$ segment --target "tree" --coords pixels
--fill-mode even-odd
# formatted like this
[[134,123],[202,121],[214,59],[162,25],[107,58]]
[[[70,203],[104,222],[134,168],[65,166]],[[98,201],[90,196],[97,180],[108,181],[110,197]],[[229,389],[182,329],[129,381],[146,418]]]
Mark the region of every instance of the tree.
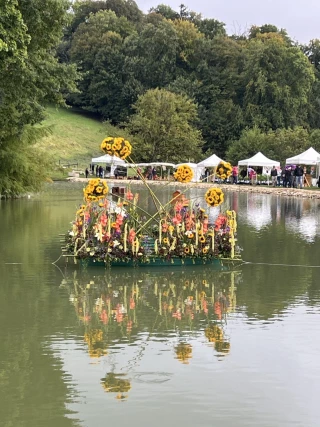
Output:
[[241,132],[244,127],[243,114],[240,102],[242,91],[242,86],[241,82],[244,63],[244,59],[243,48],[241,44],[227,37],[217,37],[212,40],[208,38],[200,42],[194,54],[188,59],[194,69],[192,79],[198,82],[195,98],[198,105],[200,126],[205,141],[204,148],[223,157],[227,148],[228,141],[238,139]]
[[163,4],[159,4],[158,6],[154,7],[153,7],[149,10],[149,14],[155,13],[158,14],[162,15],[165,18],[169,20],[173,20],[181,18],[180,17],[179,13],[174,11],[170,6]]
[[137,99],[137,95],[143,90],[130,74],[125,64],[126,59],[124,42],[127,37],[135,33],[135,27],[124,17],[117,17],[114,11],[104,10],[90,15],[86,23],[81,23],[74,34],[70,51],[71,60],[75,62],[83,74],[83,78],[79,83],[80,93],[69,96],[69,103],[100,114],[103,118],[116,123],[126,120],[131,104]]
[[314,69],[298,47],[289,45],[281,34],[272,32],[261,34],[249,41],[245,50],[245,66],[243,74],[242,86],[244,91],[242,103],[246,125],[250,127],[257,125],[264,129],[275,129],[285,127],[292,127],[300,125],[306,125],[308,114],[308,103],[312,90],[312,86],[315,80]]
[[170,21],[164,20],[155,25],[149,23],[144,26],[140,34],[128,38],[125,43],[126,55],[126,65],[136,78],[143,86],[146,90],[148,89],[165,86],[174,80],[176,72],[176,60],[178,44],[178,40],[177,33],[173,24]]
[[268,132],[264,132],[256,126],[251,129],[247,129],[243,131],[239,139],[233,142],[230,146],[227,152],[227,159],[233,163],[237,163],[239,160],[251,157],[259,151],[260,151],[269,158],[278,160],[284,163],[285,159],[297,154],[307,149],[308,143],[308,132],[300,126],[292,129],[285,129],[269,130]]
[[[74,80],[77,76],[74,67],[59,63],[55,55],[55,50],[61,36],[63,27],[67,22],[67,14],[68,2],[64,0],[23,0],[10,2],[2,0],[0,20],[0,118],[1,122],[0,137],[0,175],[2,183],[1,192],[7,194],[16,194],[24,188],[29,190],[38,186],[34,178],[37,173],[36,169],[39,165],[32,162],[32,149],[36,160],[37,156],[35,147],[30,148],[30,138],[25,136],[29,126],[40,122],[44,115],[43,103],[50,102],[63,103],[63,96],[65,92],[75,90]],[[22,178],[19,172],[25,167],[29,170]],[[39,133],[32,133],[28,131],[28,135],[32,134],[34,138],[39,137]],[[12,153],[16,161],[12,162],[8,153]]]
[[195,24],[201,33],[205,35],[205,37],[212,39],[215,37],[220,36],[226,36],[227,34],[225,28],[225,24],[215,19],[203,19],[196,21]]
[[191,161],[199,159],[201,154],[201,150],[202,140],[200,131],[195,128],[195,124],[197,120],[197,109],[195,104],[185,96],[175,94],[163,89],[154,89],[147,92],[139,97],[134,107],[135,113],[130,119],[128,125],[128,129],[136,138],[138,142],[135,147],[136,153],[141,156],[141,160],[150,161],[165,161],[176,162],[189,160]]

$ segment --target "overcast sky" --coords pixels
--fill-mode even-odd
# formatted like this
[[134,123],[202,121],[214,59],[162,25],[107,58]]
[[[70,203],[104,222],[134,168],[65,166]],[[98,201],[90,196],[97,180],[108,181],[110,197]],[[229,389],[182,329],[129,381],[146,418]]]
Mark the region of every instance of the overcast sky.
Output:
[[233,33],[240,34],[246,31],[252,25],[273,24],[280,28],[285,28],[291,38],[302,43],[306,43],[312,39],[320,38],[320,0],[162,0],[136,0],[139,8],[146,12],[152,7],[162,3],[169,5],[175,10],[178,10],[178,6],[183,3],[190,9],[202,14],[204,17],[217,19],[225,23],[228,34]]

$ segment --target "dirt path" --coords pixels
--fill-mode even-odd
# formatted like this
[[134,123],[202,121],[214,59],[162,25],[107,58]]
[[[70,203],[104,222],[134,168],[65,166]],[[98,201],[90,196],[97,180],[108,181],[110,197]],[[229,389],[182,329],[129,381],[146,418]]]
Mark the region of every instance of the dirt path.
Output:
[[[299,189],[291,188],[259,186],[243,185],[219,184],[219,186],[226,191],[243,192],[252,193],[267,194],[271,194],[279,196],[297,197],[306,198],[316,199],[320,199],[320,190]],[[107,181],[113,184],[117,184],[119,186],[125,186],[131,183],[133,184],[142,185],[144,182],[137,180],[123,180],[109,179],[108,177]],[[191,186],[199,188],[209,188],[210,184],[208,183],[193,183],[189,184],[179,184],[179,186]],[[173,181],[169,184],[165,181],[148,181],[149,184],[157,186],[162,185],[177,186],[177,183]],[[69,178],[68,180],[72,182],[87,182],[91,177],[87,179],[85,178]]]

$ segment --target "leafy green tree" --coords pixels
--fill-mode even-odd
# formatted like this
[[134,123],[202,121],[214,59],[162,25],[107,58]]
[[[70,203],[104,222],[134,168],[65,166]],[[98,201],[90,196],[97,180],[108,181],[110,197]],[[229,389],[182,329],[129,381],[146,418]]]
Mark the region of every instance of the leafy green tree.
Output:
[[[27,127],[40,122],[44,116],[44,103],[49,102],[63,103],[63,97],[66,92],[75,90],[74,80],[77,76],[74,67],[59,63],[55,55],[55,50],[62,34],[63,25],[67,25],[67,11],[69,4],[64,0],[23,0],[10,2],[1,0],[0,29],[0,118],[1,122],[0,135],[0,174],[2,182],[1,194],[15,194],[25,188],[29,189],[37,187],[34,178],[37,174],[36,169],[38,165],[32,161],[28,148],[30,139],[25,137]],[[16,160],[11,162],[8,155],[9,151]],[[19,172],[25,168],[29,171],[22,176]],[[34,159],[38,159],[34,146]],[[38,134],[33,134],[36,142]],[[18,155],[13,151],[20,151]]]
[[169,20],[173,20],[181,18],[180,17],[179,13],[173,10],[170,6],[163,4],[159,4],[158,6],[154,7],[152,7],[149,11],[150,14],[155,13],[161,15],[165,18]]
[[195,97],[199,110],[199,115],[200,127],[205,141],[204,148],[221,156],[224,156],[227,146],[228,140],[233,140],[238,138],[244,126],[243,119],[243,114],[240,101],[242,94],[241,78],[244,65],[243,48],[241,44],[227,37],[217,37],[212,40],[208,39],[201,41],[189,61],[193,66],[193,79],[198,82]]
[[79,83],[80,93],[69,96],[69,100],[72,104],[100,114],[103,118],[116,122],[126,120],[130,106],[137,98],[142,89],[139,84],[130,74],[126,65],[126,59],[124,42],[127,37],[135,33],[135,27],[124,17],[117,17],[114,11],[104,10],[90,15],[86,23],[81,23],[74,34],[70,51],[71,60],[75,62],[83,74],[83,78]]
[[127,39],[125,43],[126,55],[126,65],[130,71],[146,90],[158,87],[164,87],[174,80],[176,73],[176,61],[178,45],[178,38],[176,30],[173,24],[170,21],[164,20],[155,25],[148,23],[137,36],[135,35]]
[[195,24],[201,33],[205,35],[205,37],[212,39],[215,37],[220,36],[226,36],[227,34],[225,28],[225,24],[215,19],[203,19],[196,21]]
[[73,34],[76,30],[80,24],[85,22],[89,18],[90,14],[94,14],[101,11],[107,10],[112,11],[119,17],[124,17],[133,22],[137,23],[141,22],[143,18],[143,14],[138,7],[135,1],[131,0],[98,0],[100,1],[92,0],[76,0],[72,5],[72,15],[73,17],[70,29]]
[[307,124],[307,108],[315,78],[314,71],[308,60],[298,47],[289,45],[281,34],[272,32],[258,35],[248,42],[245,52],[245,65],[242,84],[244,92],[242,102],[245,121],[247,126],[257,125],[264,129],[275,129],[285,127],[291,127]]
[[227,152],[227,158],[233,163],[237,163],[239,160],[251,157],[259,151],[270,158],[284,163],[286,159],[299,153],[307,149],[309,138],[307,130],[301,127],[285,129],[269,130],[268,132],[264,132],[256,126],[251,129],[247,129],[243,131],[239,139],[233,142],[230,146]]
[[174,94],[163,89],[154,89],[148,91],[139,97],[135,105],[135,113],[130,119],[128,126],[130,133],[136,136],[135,154],[142,156],[139,159],[147,161],[167,161],[174,162],[199,160],[201,153],[202,140],[200,131],[196,129],[195,124],[197,120],[197,109],[195,104],[185,96]]

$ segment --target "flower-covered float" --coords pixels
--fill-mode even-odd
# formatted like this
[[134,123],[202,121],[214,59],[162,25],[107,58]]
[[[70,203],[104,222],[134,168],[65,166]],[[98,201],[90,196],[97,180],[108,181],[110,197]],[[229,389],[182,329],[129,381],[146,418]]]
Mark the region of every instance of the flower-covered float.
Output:
[[[171,266],[212,264],[220,267],[225,260],[236,260],[240,258],[236,245],[237,224],[235,211],[229,210],[220,214],[213,222],[209,223],[209,212],[211,208],[216,208],[224,202],[224,194],[220,188],[212,187],[205,194],[204,199],[209,209],[204,209],[200,204],[196,204],[186,198],[190,187],[183,192],[177,190],[166,203],[161,202],[142,175],[139,175],[148,191],[156,209],[155,213],[148,212],[139,205],[139,194],[131,192],[130,185],[122,196],[114,201],[108,191],[108,186],[105,180],[98,178],[89,180],[88,184],[84,189],[84,202],[78,209],[70,231],[66,234],[66,244],[63,250],[64,256],[74,258],[76,263],[78,259],[83,264],[113,266]],[[102,151],[129,160],[132,149],[131,144],[126,139],[107,137],[101,144]],[[193,170],[187,165],[181,165],[174,175],[176,183],[189,183],[193,177]]]

